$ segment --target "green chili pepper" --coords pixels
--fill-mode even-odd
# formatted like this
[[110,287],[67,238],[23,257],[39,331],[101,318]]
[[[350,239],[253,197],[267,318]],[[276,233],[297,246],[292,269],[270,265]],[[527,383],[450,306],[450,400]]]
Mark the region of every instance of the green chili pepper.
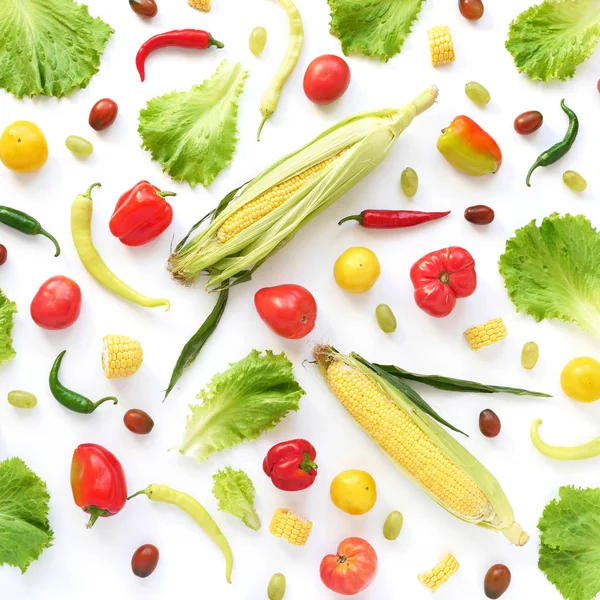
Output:
[[57,241],[53,236],[43,229],[39,221],[24,212],[5,206],[0,206],[0,222],[18,231],[30,236],[42,235],[51,240],[55,246],[56,250],[55,257],[60,256],[60,247]]
[[63,386],[58,379],[58,375],[62,360],[67,351],[65,350],[59,354],[54,363],[50,373],[49,380],[50,391],[56,400],[61,404],[72,411],[84,414],[90,414],[101,404],[108,401],[113,401],[113,404],[118,404],[117,398],[112,396],[103,398],[95,403],[82,395],[71,390]]
[[178,491],[167,486],[158,484],[151,484],[146,488],[128,497],[128,501],[138,495],[146,495],[150,500],[174,505],[187,513],[218,546],[221,550],[226,560],[226,578],[228,583],[231,583],[231,574],[233,566],[233,557],[230,545],[218,526],[203,506],[195,499],[186,493]]
[[539,167],[546,167],[555,163],[567,154],[571,148],[577,136],[579,128],[579,122],[575,113],[565,105],[564,98],[561,102],[561,107],[569,119],[569,124],[568,129],[562,141],[556,144],[541,154],[531,168],[526,179],[526,185],[531,188],[530,179],[535,169]]

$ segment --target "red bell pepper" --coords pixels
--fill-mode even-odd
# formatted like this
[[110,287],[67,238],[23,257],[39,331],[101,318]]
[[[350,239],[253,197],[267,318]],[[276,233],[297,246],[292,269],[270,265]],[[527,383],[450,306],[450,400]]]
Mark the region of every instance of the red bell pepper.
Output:
[[90,443],[78,446],[74,452],[71,467],[71,485],[75,504],[91,515],[87,527],[91,528],[99,517],[110,517],[120,512],[125,505],[127,498],[127,486],[124,471],[119,461],[111,452],[99,445]]
[[296,439],[277,444],[270,449],[263,462],[263,470],[277,488],[286,491],[298,491],[306,489],[312,485],[317,475],[317,466],[314,461],[316,457],[316,451],[312,444],[303,439]]
[[164,198],[168,196],[176,196],[174,192],[163,192],[158,188],[145,181],[141,181],[122,195],[117,203],[109,224],[111,233],[127,246],[140,246],[148,243],[156,238],[168,228],[173,219],[173,211],[171,206]]
[[474,259],[468,251],[459,247],[448,247],[425,255],[414,264],[410,271],[410,275],[415,291],[414,295],[417,305],[429,315],[439,318],[449,315],[455,307],[457,298],[467,297],[474,293],[477,283]]

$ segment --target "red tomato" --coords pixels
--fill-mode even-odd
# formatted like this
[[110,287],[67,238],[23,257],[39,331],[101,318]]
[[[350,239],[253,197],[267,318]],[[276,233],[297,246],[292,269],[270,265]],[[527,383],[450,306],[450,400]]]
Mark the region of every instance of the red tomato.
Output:
[[474,293],[477,283],[474,259],[468,251],[459,247],[450,247],[429,253],[417,261],[411,269],[410,276],[415,290],[414,297],[418,306],[429,315],[438,318],[448,316],[453,310],[456,304],[456,299],[467,297]]
[[279,336],[290,339],[301,339],[314,329],[317,313],[317,304],[311,293],[302,286],[291,284],[285,284],[278,286],[260,289],[255,295],[255,306],[260,317]]
[[117,116],[118,110],[118,104],[111,99],[105,98],[98,101],[91,109],[89,117],[89,124],[95,131],[101,131],[113,124]]
[[79,317],[81,308],[82,294],[78,284],[66,276],[55,276],[44,282],[32,300],[30,311],[32,319],[39,327],[49,330],[57,330],[64,329],[72,325]]
[[339,99],[345,92],[350,84],[351,74],[347,63],[340,57],[333,55],[322,55],[313,60],[307,68],[304,79],[304,91],[309,100],[320,105],[327,105]]
[[338,547],[336,556],[332,554],[324,557],[320,566],[320,576],[326,587],[335,592],[342,595],[354,595],[364,590],[372,583],[377,573],[378,560],[376,552],[370,544],[361,538],[354,537],[343,540]]

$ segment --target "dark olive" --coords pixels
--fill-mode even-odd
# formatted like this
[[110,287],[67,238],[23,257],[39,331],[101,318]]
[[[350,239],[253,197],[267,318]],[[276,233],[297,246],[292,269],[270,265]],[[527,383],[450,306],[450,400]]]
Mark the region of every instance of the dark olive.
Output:
[[138,409],[129,409],[124,416],[124,423],[127,429],[132,432],[139,435],[145,435],[150,433],[154,426],[154,422],[150,416],[145,411]]
[[482,0],[459,0],[459,9],[463,17],[469,20],[480,20],[484,13],[484,6]]
[[4,245],[0,244],[0,266],[6,263],[8,255],[6,247]]
[[501,427],[501,422],[497,415],[490,409],[486,409],[480,413],[479,420],[479,427],[482,434],[487,437],[492,438],[496,437],[500,433]]
[[496,564],[489,569],[484,580],[484,592],[487,598],[494,600],[500,598],[505,593],[509,586],[511,581],[511,574],[509,568],[502,564]]
[[91,109],[89,117],[89,124],[95,131],[101,131],[113,124],[117,116],[118,110],[118,105],[111,99],[106,98],[98,101]]
[[538,111],[528,111],[521,114],[515,119],[514,128],[516,132],[522,135],[528,135],[539,129],[543,123],[543,115]]
[[129,0],[129,3],[133,11],[137,14],[144,17],[153,18],[158,13],[158,8],[155,0]]
[[131,565],[133,573],[138,577],[143,578],[147,577],[153,573],[159,561],[159,552],[156,546],[150,544],[146,544],[139,547],[132,556]]
[[478,225],[486,225],[491,223],[495,219],[495,214],[492,208],[484,205],[476,205],[467,208],[464,213],[465,219],[471,223]]

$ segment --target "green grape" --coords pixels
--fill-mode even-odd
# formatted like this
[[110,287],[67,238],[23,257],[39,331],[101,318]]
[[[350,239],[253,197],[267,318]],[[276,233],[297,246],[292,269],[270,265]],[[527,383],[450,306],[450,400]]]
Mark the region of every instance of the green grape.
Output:
[[77,156],[85,157],[89,157],[93,152],[93,146],[90,142],[83,138],[78,136],[69,136],[66,140],[66,147]]
[[468,82],[465,87],[465,92],[468,98],[477,105],[484,106],[490,102],[491,98],[490,94],[486,88],[479,83],[475,82]]
[[379,326],[383,332],[388,333],[392,333],[396,330],[397,326],[397,322],[394,314],[389,306],[385,304],[379,304],[376,309],[376,318]]
[[403,524],[403,515],[398,511],[393,511],[387,517],[383,527],[383,534],[385,538],[390,541],[396,540],[401,531]]
[[249,41],[249,49],[255,56],[259,56],[263,51],[266,45],[267,39],[267,31],[262,27],[256,27],[251,33]]
[[37,404],[37,400],[36,396],[28,392],[19,390],[15,390],[8,393],[8,402],[13,406],[17,408],[28,409],[34,408]]
[[418,176],[414,169],[408,167],[402,172],[401,179],[401,187],[404,194],[408,197],[413,197],[417,193],[419,180],[418,181]]
[[539,349],[538,345],[534,342],[527,342],[523,347],[521,357],[521,363],[524,369],[530,370],[534,368],[537,363],[539,356]]
[[568,170],[563,173],[563,180],[566,186],[570,189],[577,192],[583,192],[587,187],[587,183],[585,179],[578,173],[572,170]]
[[286,588],[286,579],[284,575],[280,573],[276,573],[278,574],[273,575],[268,585],[267,593],[269,600],[283,600],[285,594]]

